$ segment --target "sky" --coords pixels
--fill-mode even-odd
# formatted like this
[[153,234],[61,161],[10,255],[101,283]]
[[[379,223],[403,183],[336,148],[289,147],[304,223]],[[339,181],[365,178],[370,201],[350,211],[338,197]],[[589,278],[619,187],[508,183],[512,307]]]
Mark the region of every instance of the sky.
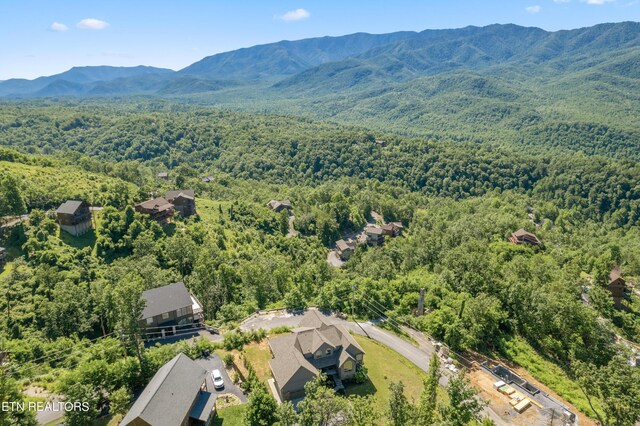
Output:
[[382,33],[405,30],[421,31],[427,29],[458,28],[470,25],[482,26],[497,23],[514,23],[519,25],[539,27],[551,31],[583,27],[605,22],[640,21],[640,0],[361,0],[278,0],[40,0],[0,0],[0,80],[12,78],[30,78],[62,72],[74,66],[101,65],[126,66],[147,65],[178,70],[211,54],[282,40],[292,40],[329,35],[336,36],[357,32]]

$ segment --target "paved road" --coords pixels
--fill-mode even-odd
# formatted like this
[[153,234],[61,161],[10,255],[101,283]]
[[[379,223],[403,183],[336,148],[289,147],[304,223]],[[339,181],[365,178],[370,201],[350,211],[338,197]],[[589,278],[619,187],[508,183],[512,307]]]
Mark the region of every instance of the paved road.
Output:
[[[367,335],[372,339],[381,343],[394,350],[414,364],[423,371],[428,372],[430,359],[435,350],[429,341],[422,335],[414,335],[415,331],[410,333],[418,343],[418,347],[396,335],[379,328],[370,322],[360,323],[343,320],[331,314],[330,318],[333,322],[342,325],[349,330],[361,335]],[[255,316],[243,322],[239,327],[244,330],[253,330],[261,328],[268,330],[275,327],[284,326],[297,327],[302,319],[302,314],[292,314],[284,312],[275,312],[264,315]],[[489,407],[484,410],[484,414],[493,420],[497,426],[510,426],[502,418]],[[441,386],[446,386],[451,373],[443,368],[440,382]]]

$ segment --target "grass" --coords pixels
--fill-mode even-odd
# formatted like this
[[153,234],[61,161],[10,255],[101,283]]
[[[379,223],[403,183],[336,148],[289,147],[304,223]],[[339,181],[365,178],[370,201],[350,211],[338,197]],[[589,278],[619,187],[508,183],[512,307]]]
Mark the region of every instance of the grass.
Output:
[[417,401],[423,388],[423,380],[425,373],[412,363],[390,348],[363,336],[355,335],[354,337],[365,351],[364,364],[368,370],[369,381],[360,385],[349,385],[346,389],[346,395],[373,395],[378,407],[386,407],[388,403],[390,382],[402,381],[405,387],[405,394],[409,400]]
[[218,411],[215,418],[213,422],[213,426],[243,426],[244,422],[244,414],[247,408],[246,404],[241,405],[233,406]]
[[[595,418],[595,414],[590,407],[586,398],[577,385],[567,374],[562,368],[537,353],[533,347],[520,337],[505,339],[502,341],[503,355],[508,359],[523,367],[526,370],[535,378],[556,393],[562,398],[574,405],[580,411],[590,417]],[[601,408],[596,399],[593,404],[598,411]]]
[[263,339],[260,343],[252,343],[245,346],[244,350],[246,359],[248,360],[253,367],[259,380],[265,381],[271,377],[271,372],[269,364],[270,359],[272,358],[268,347],[267,339]]

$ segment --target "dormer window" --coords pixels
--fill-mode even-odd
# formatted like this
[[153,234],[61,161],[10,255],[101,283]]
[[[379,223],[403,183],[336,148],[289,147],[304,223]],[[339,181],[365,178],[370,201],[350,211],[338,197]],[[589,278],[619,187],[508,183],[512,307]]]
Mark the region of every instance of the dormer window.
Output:
[[315,358],[320,358],[324,355],[323,354],[321,350],[317,350],[319,351],[316,351],[315,356]]
[[330,348],[326,350],[326,356],[330,356],[332,353],[332,348],[331,350]]

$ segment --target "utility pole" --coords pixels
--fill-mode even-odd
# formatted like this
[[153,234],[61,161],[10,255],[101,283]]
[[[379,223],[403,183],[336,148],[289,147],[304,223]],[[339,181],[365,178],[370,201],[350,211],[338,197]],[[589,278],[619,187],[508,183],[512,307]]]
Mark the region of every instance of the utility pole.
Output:
[[423,288],[421,288],[419,297],[417,313],[419,317],[420,316],[424,315],[424,303],[425,289]]

